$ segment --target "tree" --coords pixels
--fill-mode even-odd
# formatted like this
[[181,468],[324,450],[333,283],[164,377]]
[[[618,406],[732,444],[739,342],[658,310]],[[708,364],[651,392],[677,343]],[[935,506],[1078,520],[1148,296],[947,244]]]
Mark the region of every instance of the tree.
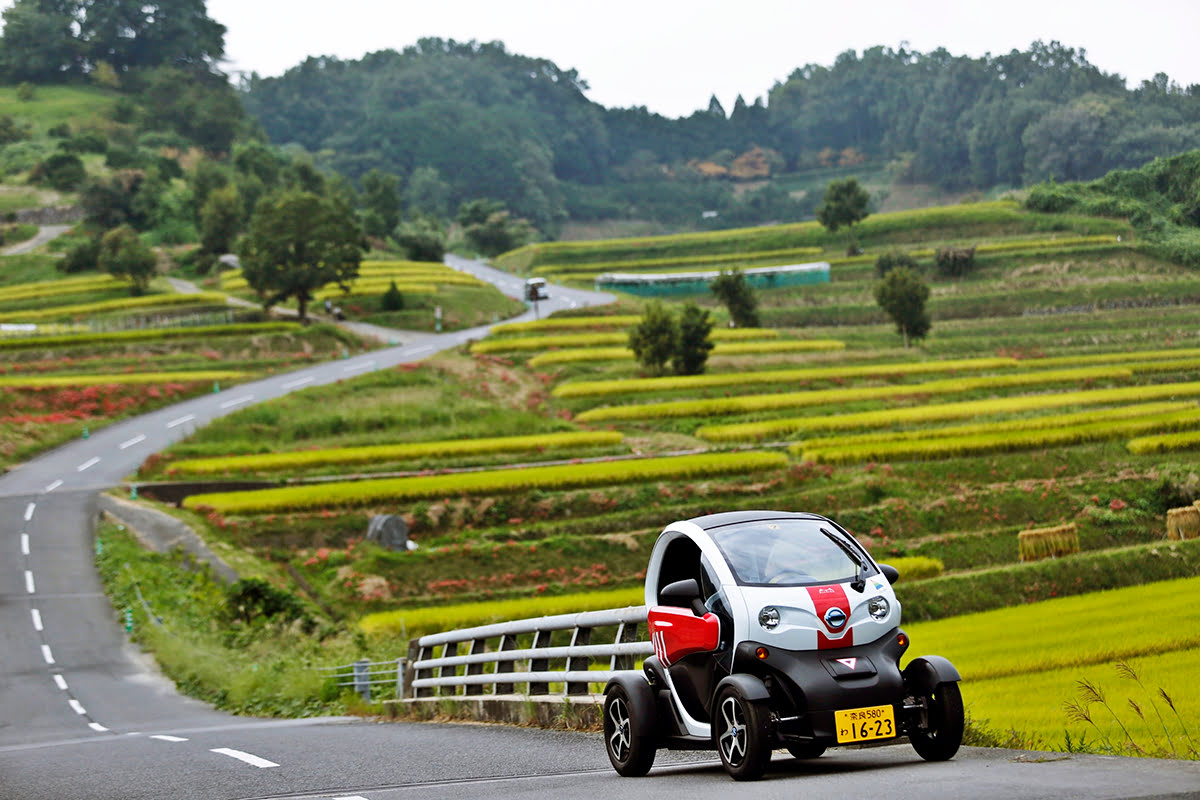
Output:
[[387,311],[396,311],[404,309],[404,298],[397,285],[395,280],[391,280],[388,288],[381,297],[380,305],[382,310]]
[[399,177],[373,169],[362,178],[363,200],[365,206],[364,227],[368,235],[380,238],[386,237],[398,225],[400,217]]
[[436,167],[423,166],[415,169],[408,179],[404,194],[404,199],[410,210],[444,219],[449,208],[450,186],[442,179]]
[[884,278],[893,269],[900,267],[906,267],[919,272],[917,260],[907,253],[899,250],[892,250],[883,253],[878,256],[875,263],[876,272],[880,278]]
[[129,225],[121,225],[105,234],[100,241],[97,263],[99,268],[120,279],[128,279],[131,283],[131,293],[135,296],[144,294],[151,278],[155,273],[157,261],[154,253],[140,238],[136,232]]
[[307,321],[307,305],[318,288],[335,282],[345,290],[357,274],[366,243],[351,209],[339,202],[307,192],[292,190],[264,198],[257,207],[240,248],[243,274],[251,288],[260,293],[265,309],[289,297],[297,300],[300,320]]
[[931,327],[931,319],[924,306],[931,291],[916,272],[908,267],[898,267],[888,272],[885,278],[875,288],[875,297],[877,302],[894,321],[898,332],[903,335],[905,347],[909,346],[909,339],[922,339]]
[[629,345],[638,361],[655,374],[661,374],[666,364],[676,352],[679,333],[674,316],[660,301],[654,301],[645,307],[641,321],[629,332]]
[[758,327],[760,323],[757,313],[757,298],[742,271],[736,269],[729,271],[723,271],[710,283],[710,290],[727,308],[734,325],[738,327]]
[[418,216],[413,219],[402,223],[395,229],[394,238],[405,251],[409,259],[415,261],[425,261],[441,263],[445,255],[446,243],[445,233],[435,221],[425,217]]
[[832,234],[844,226],[848,232],[848,253],[853,254],[857,252],[852,226],[868,216],[869,193],[859,185],[855,178],[848,178],[842,181],[834,181],[829,184],[825,192],[822,205],[817,209],[817,219]]
[[87,177],[85,166],[79,157],[72,153],[60,151],[53,154],[35,166],[29,177],[29,183],[45,184],[59,191],[71,191],[80,185]]
[[204,252],[216,256],[232,251],[235,238],[242,228],[243,206],[236,187],[231,184],[209,193],[200,214],[200,231],[201,247]]
[[713,326],[709,311],[701,308],[692,301],[685,304],[679,319],[677,345],[671,359],[674,371],[681,375],[703,374],[706,364],[710,352],[714,346],[710,336]]
[[478,252],[490,258],[521,246],[532,236],[532,230],[527,221],[517,218],[513,218],[501,203],[484,199],[466,202],[459,208],[458,221],[463,227],[463,233],[469,244]]

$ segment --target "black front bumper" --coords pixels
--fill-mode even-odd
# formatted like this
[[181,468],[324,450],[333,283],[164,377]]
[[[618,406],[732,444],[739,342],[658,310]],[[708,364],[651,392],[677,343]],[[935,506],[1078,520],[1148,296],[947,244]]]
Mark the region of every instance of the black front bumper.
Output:
[[[755,674],[764,681],[771,695],[771,709],[777,720],[776,730],[781,742],[814,742],[829,745],[838,744],[834,716],[836,711],[888,705],[892,706],[898,735],[903,734],[906,723],[904,704],[906,693],[899,662],[909,643],[898,627],[871,643],[838,649],[790,651],[755,642],[744,642],[737,647],[734,658],[734,671]],[[764,659],[756,653],[761,647],[767,651]]]

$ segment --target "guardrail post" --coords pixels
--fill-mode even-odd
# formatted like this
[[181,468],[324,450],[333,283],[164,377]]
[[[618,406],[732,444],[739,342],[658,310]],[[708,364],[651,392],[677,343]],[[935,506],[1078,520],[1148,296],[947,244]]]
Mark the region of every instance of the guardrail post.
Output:
[[[410,654],[411,662],[414,663],[425,660],[427,655],[433,648],[428,648],[420,646],[415,639],[410,646]],[[413,697],[434,697],[436,693],[433,687],[423,687],[414,691]],[[433,669],[427,669],[414,670],[414,679],[425,679],[432,678]],[[413,653],[414,648],[416,652],[414,656]],[[410,687],[413,682],[409,682]]]
[[369,660],[365,659],[357,660],[353,665],[353,683],[355,691],[366,701],[370,701],[370,695]]
[[[580,671],[587,671],[591,660],[588,656],[574,656],[567,659],[566,668],[567,672]],[[571,647],[588,645],[590,641],[592,628],[576,627],[572,636]],[[588,683],[584,682],[566,682],[565,693],[569,695],[577,695],[588,694]]]
[[397,658],[396,683],[395,695],[398,700],[406,697],[407,681],[408,659],[403,657]]
[[[504,633],[501,637],[498,650],[502,652],[517,649],[516,636]],[[515,694],[515,687],[513,683],[501,683],[497,682],[494,686],[494,694]],[[497,662],[496,671],[498,675],[501,673],[510,673],[514,671],[514,661],[510,660],[501,660]]]
[[[630,643],[638,641],[637,634],[638,622],[627,623],[621,622],[618,627],[615,638],[614,644]],[[614,671],[621,670],[630,670],[634,669],[635,658],[631,655],[614,654],[611,658],[610,669]]]
[[[471,646],[469,651],[472,656],[486,652],[486,639],[479,638],[472,641]],[[483,674],[484,668],[484,664],[481,662],[469,664],[466,671],[466,675],[478,675]],[[466,695],[479,695],[483,694],[483,684],[476,684],[464,686]]]
[[[545,648],[550,646],[552,631],[546,630],[538,630],[535,634],[532,646],[534,650]],[[549,682],[533,682],[528,683],[528,694],[532,696],[549,694]],[[530,672],[544,672],[549,671],[549,659],[543,658],[532,658],[530,662]]]
[[[442,658],[456,657],[459,653],[459,642],[448,642],[443,646]],[[457,673],[457,667],[443,665],[437,669],[437,677],[440,679],[447,677],[454,677]],[[445,688],[449,688],[449,695],[455,695],[458,693],[456,688],[452,686]],[[439,696],[443,694],[440,686],[435,693]],[[449,669],[449,675],[446,674]]]

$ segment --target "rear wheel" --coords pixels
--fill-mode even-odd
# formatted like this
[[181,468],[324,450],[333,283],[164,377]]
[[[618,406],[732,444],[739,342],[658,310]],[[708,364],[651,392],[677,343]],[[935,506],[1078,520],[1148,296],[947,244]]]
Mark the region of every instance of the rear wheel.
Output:
[[964,731],[964,709],[960,689],[956,682],[939,684],[931,694],[925,696],[927,725],[923,728],[913,726],[909,733],[910,742],[918,754],[927,761],[944,761],[953,757],[961,745]]
[[[642,708],[642,703],[632,698],[625,688],[618,684],[611,686],[605,696],[603,711],[605,744],[607,753],[614,768],[620,775],[627,777],[638,777],[646,775],[652,766],[656,755],[656,743],[638,733],[638,715],[653,714],[653,708]],[[653,730],[653,723],[648,728]]]
[[718,694],[714,724],[714,739],[723,765],[729,775],[736,780],[756,780],[762,777],[769,763],[771,755],[771,744],[769,722],[769,712],[763,704],[747,700],[732,686],[727,686]]
[[806,744],[793,744],[787,745],[788,752],[795,758],[801,760],[814,759],[820,757],[827,750],[826,746],[814,743],[808,743]]

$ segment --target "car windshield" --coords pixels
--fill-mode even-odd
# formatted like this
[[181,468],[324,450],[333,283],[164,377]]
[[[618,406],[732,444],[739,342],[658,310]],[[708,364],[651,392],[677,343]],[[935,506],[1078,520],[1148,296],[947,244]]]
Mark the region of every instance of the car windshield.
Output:
[[[858,572],[858,566],[838,544],[820,530],[822,523],[813,520],[777,519],[750,522],[720,527],[709,531],[740,584],[798,586],[836,583],[854,580]],[[825,523],[827,530],[834,531],[833,526]]]

